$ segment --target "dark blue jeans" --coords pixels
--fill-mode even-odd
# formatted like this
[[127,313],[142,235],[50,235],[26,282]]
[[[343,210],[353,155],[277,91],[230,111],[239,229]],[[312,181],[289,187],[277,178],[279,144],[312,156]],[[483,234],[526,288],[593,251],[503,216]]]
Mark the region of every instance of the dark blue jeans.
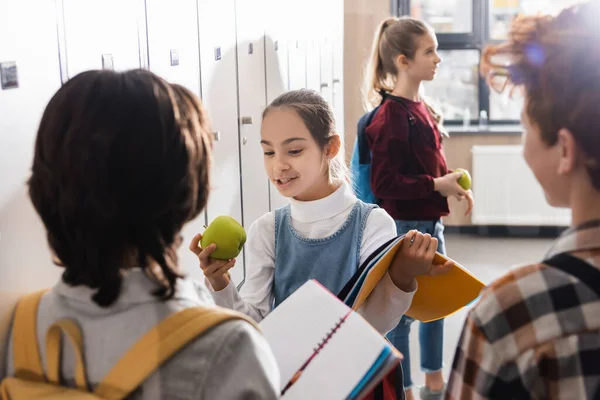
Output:
[[[421,368],[424,373],[429,373],[438,371],[442,369],[443,345],[443,335],[444,319],[439,320],[427,323],[420,323],[419,330],[419,336],[421,360]],[[402,363],[404,378],[404,385],[405,389],[412,387],[413,383],[411,379],[409,337],[411,325],[414,320],[404,315],[397,326],[387,334],[387,338],[404,356]],[[397,233],[400,235],[415,229],[423,233],[428,233],[433,237],[438,238],[438,247],[437,251],[442,254],[446,254],[443,231],[444,227],[441,220],[435,221],[416,221],[396,220]]]

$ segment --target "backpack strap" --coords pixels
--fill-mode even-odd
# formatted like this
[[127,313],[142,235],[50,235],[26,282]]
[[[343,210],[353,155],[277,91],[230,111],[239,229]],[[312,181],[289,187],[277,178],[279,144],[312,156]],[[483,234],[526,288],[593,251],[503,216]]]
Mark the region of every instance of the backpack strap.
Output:
[[410,137],[411,129],[413,129],[418,133],[416,134],[422,135],[422,134],[416,123],[416,120],[413,114],[402,100],[395,100],[395,102],[402,106],[406,113],[408,118],[409,129],[408,136],[410,141]]
[[361,117],[357,125],[357,142],[359,157],[359,164],[365,165],[366,164],[370,164],[371,160],[371,155],[366,136],[364,133],[366,129],[371,123],[377,112],[386,99],[388,93],[382,89],[378,91],[378,92],[381,97],[381,100],[378,106],[377,106],[372,110]]
[[372,120],[378,111],[381,106],[377,106],[371,111],[360,118],[357,127],[357,135],[356,142],[358,147],[359,163],[363,165],[370,164],[371,160],[371,152],[366,138],[365,131],[367,127],[371,124]]
[[588,263],[574,256],[567,253],[560,253],[544,261],[544,263],[562,271],[566,273],[574,276],[596,293],[596,294],[600,299],[600,270],[592,266]]
[[76,358],[75,369],[75,377],[76,387],[80,390],[86,392],[89,390],[86,377],[85,366],[83,355],[83,340],[80,329],[75,321],[68,319],[64,319],[56,322],[48,329],[46,336],[46,343],[47,371],[48,380],[55,385],[60,385],[61,350],[62,348],[62,333],[64,332],[69,339],[74,349]]
[[148,332],[124,355],[97,386],[94,393],[100,397],[108,399],[120,399],[125,398],[138,387],[157,369],[174,354],[195,338],[211,328],[226,321],[238,319],[246,321],[259,330],[258,325],[248,317],[235,311],[218,308],[194,307],[185,309],[169,316]]
[[37,315],[38,307],[42,297],[47,291],[46,289],[23,296],[18,302],[16,308],[12,332],[12,344],[13,362],[15,373],[15,377],[32,381],[41,382],[45,382],[45,376],[40,354],[37,338]]

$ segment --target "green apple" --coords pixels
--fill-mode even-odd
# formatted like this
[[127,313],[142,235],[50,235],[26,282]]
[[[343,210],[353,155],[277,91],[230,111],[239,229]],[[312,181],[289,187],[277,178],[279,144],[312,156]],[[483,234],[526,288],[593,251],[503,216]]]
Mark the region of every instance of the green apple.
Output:
[[212,258],[223,260],[228,260],[237,257],[241,251],[246,240],[246,233],[242,225],[238,223],[235,219],[229,216],[223,215],[215,218],[205,230],[202,235],[201,242],[202,248],[206,248],[213,243],[217,246],[216,250],[211,254]]
[[471,177],[468,171],[464,169],[460,168],[456,168],[455,172],[462,172],[462,176],[457,180],[459,185],[465,190],[467,190],[471,189],[472,182],[471,181]]

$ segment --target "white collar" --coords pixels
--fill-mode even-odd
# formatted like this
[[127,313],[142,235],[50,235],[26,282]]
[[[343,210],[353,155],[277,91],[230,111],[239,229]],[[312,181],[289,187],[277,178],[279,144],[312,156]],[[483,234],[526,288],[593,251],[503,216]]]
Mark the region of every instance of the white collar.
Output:
[[349,184],[343,183],[338,189],[328,196],[319,200],[309,201],[299,201],[294,199],[290,199],[291,211],[291,218],[300,222],[307,223],[327,219],[335,216],[341,213],[350,207],[353,206],[357,199]]
[[[93,303],[91,298],[97,290],[88,287],[84,285],[72,286],[67,284],[60,279],[53,289],[56,294],[80,302],[82,306],[86,306],[88,312],[100,314],[108,314],[112,313],[116,310],[126,309],[135,304],[150,303],[156,303],[162,301],[151,293],[158,288],[158,285],[147,276],[141,268],[132,268],[124,273],[122,283],[121,292],[116,302],[108,308],[102,308]],[[183,300],[199,305],[203,303],[202,299],[194,282],[188,279],[177,279],[174,299]]]

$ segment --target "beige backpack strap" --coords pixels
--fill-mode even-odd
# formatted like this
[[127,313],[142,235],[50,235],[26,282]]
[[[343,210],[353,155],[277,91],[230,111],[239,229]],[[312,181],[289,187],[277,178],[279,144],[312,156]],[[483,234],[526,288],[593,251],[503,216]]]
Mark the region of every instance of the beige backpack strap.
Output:
[[37,310],[42,297],[48,290],[44,290],[29,294],[22,297],[17,304],[15,314],[12,332],[12,347],[14,368],[16,377],[33,381],[37,381],[41,382],[45,381],[45,376],[37,340]]
[[185,309],[166,318],[142,337],[121,359],[108,373],[98,385],[94,393],[101,398],[112,399],[121,399],[126,397],[138,387],[158,368],[175,353],[192,340],[209,329],[225,321],[236,319],[245,320],[259,329],[254,321],[242,314],[229,310],[218,308],[196,307]]
[[83,340],[80,329],[75,321],[68,319],[64,319],[56,322],[48,329],[46,336],[46,353],[48,371],[47,375],[50,382],[60,386],[60,379],[62,340],[63,331],[69,339],[74,349],[76,358],[75,371],[75,378],[76,386],[79,390],[87,392],[88,390],[83,353]]

